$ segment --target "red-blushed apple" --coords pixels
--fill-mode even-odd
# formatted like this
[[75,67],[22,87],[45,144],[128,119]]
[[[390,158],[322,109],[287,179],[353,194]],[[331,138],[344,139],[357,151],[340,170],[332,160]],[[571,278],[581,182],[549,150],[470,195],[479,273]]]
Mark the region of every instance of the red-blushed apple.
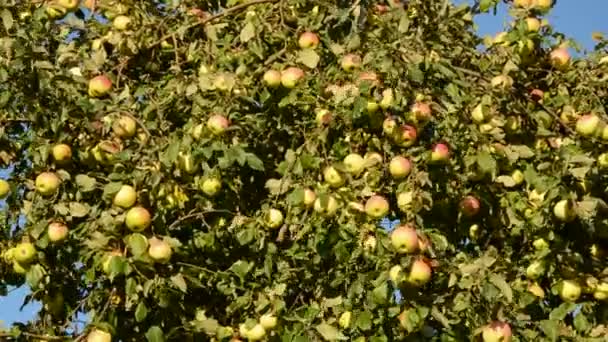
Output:
[[113,200],[113,204],[119,207],[126,209],[131,208],[136,203],[137,197],[136,189],[129,185],[122,185],[118,192],[114,195]]
[[49,241],[56,243],[64,241],[67,238],[68,234],[68,226],[60,222],[53,222],[51,223],[50,223],[47,229],[47,233],[48,235]]
[[411,266],[410,272],[407,279],[408,283],[409,283],[415,286],[422,286],[429,282],[431,278],[432,270],[429,264],[425,260],[419,259],[413,262]]
[[559,220],[563,222],[571,222],[576,218],[576,214],[574,208],[574,203],[570,200],[560,200],[554,205],[553,210],[555,217]]
[[389,271],[389,278],[391,281],[395,286],[399,286],[406,280],[406,276],[403,271],[403,268],[399,265],[394,265]]
[[329,124],[331,122],[332,116],[331,112],[328,110],[319,108],[315,110],[315,120],[318,126],[321,126]]
[[353,175],[358,175],[363,171],[365,166],[365,162],[364,158],[360,155],[356,153],[351,153],[344,158],[343,163],[345,171]]
[[387,5],[381,4],[376,4],[374,8],[376,12],[380,15],[387,13],[389,11],[389,7]]
[[274,208],[270,208],[266,213],[264,217],[264,221],[267,227],[272,228],[276,228],[280,227],[283,223],[284,222],[284,218],[283,213],[279,210]]
[[450,152],[449,148],[446,144],[442,143],[438,143],[433,146],[433,147],[431,151],[430,161],[433,163],[445,163],[449,161],[450,157]]
[[383,163],[383,159],[382,155],[376,152],[367,152],[364,156],[366,167],[369,167]]
[[314,205],[314,211],[318,213],[323,215],[330,216],[334,215],[337,211],[339,207],[339,203],[333,195],[323,196],[323,195],[316,198]]
[[152,218],[150,212],[142,206],[137,206],[130,209],[129,210],[126,215],[125,221],[127,228],[134,232],[139,232],[143,231],[149,227],[152,222]]
[[277,326],[278,320],[276,316],[271,313],[267,313],[267,314],[262,315],[259,320],[259,324],[266,330],[270,330],[275,328]]
[[526,269],[526,277],[529,279],[534,280],[538,279],[544,275],[545,271],[545,263],[541,260],[534,260]]
[[209,177],[204,180],[201,184],[200,189],[208,196],[212,197],[217,195],[221,189],[222,188],[222,184],[221,179],[220,179],[216,177]]
[[540,89],[535,88],[530,91],[530,98],[535,102],[539,102],[543,100],[544,96],[544,91]]
[[21,242],[14,247],[13,254],[13,259],[21,265],[28,265],[35,261],[37,254],[36,249],[33,243],[29,242]]
[[404,225],[401,225],[395,228],[391,233],[390,237],[392,245],[396,252],[401,254],[412,253],[416,252],[419,248],[418,235],[416,231],[412,225],[408,224]]
[[127,115],[122,115],[112,123],[112,128],[115,135],[121,138],[129,138],[133,137],[136,133],[137,123],[134,119]]
[[55,173],[49,172],[43,172],[36,177],[35,181],[35,185],[37,192],[44,196],[49,196],[55,194],[59,188],[61,181],[59,177]]
[[365,213],[369,216],[373,218],[381,218],[387,215],[390,209],[389,203],[384,197],[377,195],[373,195],[366,201],[365,206]]
[[301,34],[298,40],[298,44],[300,48],[305,49],[311,48],[315,48],[319,45],[320,41],[318,35],[312,32],[307,31]]
[[347,72],[350,72],[361,67],[362,61],[361,57],[359,55],[353,54],[348,54],[344,56],[343,57],[340,64],[342,69]]
[[352,312],[350,311],[346,311],[342,313],[339,318],[338,321],[339,326],[343,329],[348,329],[350,326],[351,321],[352,317]]
[[416,142],[417,138],[417,132],[416,128],[410,125],[401,125],[397,130],[395,138],[398,144],[403,147],[410,147]]
[[559,70],[563,70],[567,68],[570,62],[570,53],[569,53],[567,48],[563,47],[559,47],[554,50],[550,53],[550,60],[551,64],[554,68]]
[[386,110],[393,106],[395,101],[393,90],[389,88],[382,91],[382,97],[380,102],[379,103],[380,108]]
[[460,211],[462,215],[468,218],[472,218],[478,214],[481,208],[481,205],[479,200],[475,197],[471,195],[468,195],[460,201],[459,206]]
[[157,237],[153,237],[148,240],[149,245],[148,254],[152,260],[158,263],[165,263],[169,261],[172,255],[172,249],[170,245],[165,241],[161,239],[155,238]]
[[422,102],[417,102],[412,105],[412,106],[410,110],[413,115],[415,120],[419,122],[426,122],[430,120],[432,116],[432,111],[431,107],[428,103]]
[[131,23],[131,18],[127,16],[123,15],[119,15],[114,18],[114,19],[112,23],[112,27],[117,30],[121,31],[126,30],[128,29]]
[[52,147],[52,154],[53,158],[58,165],[64,165],[70,162],[72,157],[72,151],[70,146],[66,144],[58,144]]
[[582,289],[578,282],[574,280],[563,280],[559,285],[559,295],[562,300],[568,302],[575,302],[580,297],[582,293]]
[[112,340],[112,335],[108,332],[101,330],[97,329],[93,329],[87,336],[87,338],[86,342],[111,342]]
[[491,86],[496,89],[503,89],[501,90],[510,89],[513,85],[514,81],[513,80],[510,76],[506,75],[500,75],[493,77],[491,80]]
[[10,192],[10,184],[6,181],[2,179],[0,179],[0,199],[3,199],[7,197]]
[[208,118],[206,127],[211,131],[212,134],[216,135],[220,135],[224,133],[229,126],[230,124],[229,120],[225,117],[221,115],[217,114],[213,114]]
[[525,19],[526,28],[528,32],[537,32],[539,31],[541,26],[541,21],[537,18],[533,17],[529,17]]
[[336,188],[341,186],[344,184],[345,180],[340,173],[336,168],[332,166],[329,166],[323,169],[323,176],[326,183],[328,183],[331,187]]
[[602,120],[597,115],[593,114],[587,114],[580,117],[579,118],[576,123],[576,132],[581,135],[585,137],[589,137],[594,135],[598,129],[598,128]]
[[396,129],[398,124],[396,120],[391,116],[387,116],[383,122],[383,133],[388,136],[394,136],[395,132],[395,128]]
[[309,208],[313,206],[317,197],[315,192],[311,189],[307,188],[303,190],[303,196],[302,203],[303,203],[305,207]]
[[88,95],[92,97],[101,97],[105,95],[111,91],[112,87],[112,82],[106,75],[100,75],[93,78],[89,81],[88,88]]
[[400,156],[395,156],[397,157],[392,158],[389,164],[389,172],[394,179],[400,179],[404,178],[410,174],[412,167],[410,160],[404,157]]
[[482,332],[482,338],[483,342],[511,342],[512,333],[510,325],[507,323],[499,321],[494,321],[483,327]]
[[263,78],[263,82],[268,86],[273,88],[277,87],[281,85],[281,72],[276,70],[269,70],[264,73]]
[[304,77],[304,72],[302,69],[295,67],[290,67],[286,69],[281,73],[281,84],[286,88],[291,89],[295,87]]

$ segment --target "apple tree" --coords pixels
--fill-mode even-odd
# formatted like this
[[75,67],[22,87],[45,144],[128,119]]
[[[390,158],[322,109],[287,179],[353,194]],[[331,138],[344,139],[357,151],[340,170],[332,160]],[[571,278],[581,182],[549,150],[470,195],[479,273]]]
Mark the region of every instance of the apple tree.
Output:
[[499,0],[456,5],[446,0],[373,1],[271,0],[60,0],[40,1],[4,0],[0,5],[0,159],[4,172],[0,187],[2,223],[0,277],[3,296],[11,286],[28,286],[31,291],[24,301],[43,304],[35,319],[8,327],[0,333],[5,340],[22,341],[371,341],[605,341],[608,334],[608,210],[606,190],[608,185],[608,42],[596,34],[596,50],[576,59],[571,54],[577,45],[543,18],[552,9],[552,0],[515,0],[509,3],[512,20],[496,37],[478,38],[473,21],[476,15],[494,10]]

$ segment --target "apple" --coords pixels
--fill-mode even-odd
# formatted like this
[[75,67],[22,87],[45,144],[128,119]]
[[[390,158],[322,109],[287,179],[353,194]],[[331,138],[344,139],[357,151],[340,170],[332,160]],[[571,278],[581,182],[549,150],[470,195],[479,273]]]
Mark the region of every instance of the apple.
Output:
[[350,311],[344,311],[340,316],[338,321],[339,325],[342,329],[347,329],[350,325],[352,317],[352,312]]
[[367,152],[364,156],[366,166],[368,167],[380,164],[383,162],[383,156],[376,152]]
[[192,155],[188,152],[179,152],[178,155],[177,162],[180,170],[187,174],[192,174],[197,171],[197,166],[193,159]]
[[517,169],[512,172],[511,177],[516,185],[519,185],[523,183],[525,179],[523,172]]
[[508,89],[512,87],[514,82],[512,78],[510,76],[506,75],[500,75],[493,77],[491,80],[491,86],[496,89]]
[[375,72],[370,72],[364,71],[366,72],[361,72],[358,76],[358,80],[360,85],[362,82],[368,82],[372,84],[370,85],[377,86],[380,84],[380,80],[378,76]]
[[60,179],[55,173],[49,172],[43,172],[36,177],[35,181],[35,185],[36,189],[40,194],[44,196],[48,196],[54,194],[58,189],[61,183]]
[[25,275],[27,272],[29,268],[29,265],[23,265],[16,261],[15,261],[12,263],[13,267],[13,272],[20,275]]
[[100,75],[93,78],[89,81],[88,88],[88,95],[92,97],[101,97],[109,93],[112,88],[112,82],[106,75]]
[[336,188],[341,186],[344,184],[345,180],[336,168],[332,166],[327,166],[323,171],[323,176],[326,183],[328,183],[331,187]]
[[545,292],[541,286],[537,283],[533,282],[535,283],[530,283],[528,287],[528,291],[537,297],[542,298],[544,298],[545,294]]
[[526,276],[528,279],[535,280],[541,277],[545,272],[545,263],[541,260],[536,260],[531,263],[526,269]]
[[274,329],[277,325],[278,321],[277,317],[271,314],[272,313],[269,313],[262,315],[259,320],[260,325],[266,330]]
[[391,281],[395,286],[399,286],[406,280],[406,276],[403,272],[403,268],[399,265],[394,265],[389,271],[389,278]]
[[587,114],[582,116],[577,120],[576,125],[576,132],[582,136],[589,137],[595,134],[601,122],[600,118],[594,114]]
[[549,248],[549,244],[548,243],[545,239],[541,238],[537,238],[539,239],[534,240],[532,244],[534,248],[538,251],[543,251]]
[[553,0],[532,0],[533,4],[535,9],[542,11],[545,11],[550,10],[553,4]]
[[212,133],[216,135],[220,135],[224,133],[230,124],[228,119],[227,118],[223,116],[218,114],[214,114],[209,117],[207,121],[207,127]]
[[379,108],[379,104],[374,100],[368,100],[366,105],[366,109],[368,113],[372,113],[372,114],[377,112]]
[[417,136],[417,131],[415,127],[408,125],[404,125],[400,127],[399,126],[396,139],[399,144],[403,147],[407,147],[411,146],[416,142]]
[[576,214],[574,210],[574,205],[572,201],[568,200],[560,200],[554,205],[553,210],[555,217],[559,220],[563,222],[571,222],[576,218]]
[[128,29],[131,23],[131,18],[127,16],[123,15],[119,15],[114,18],[114,19],[112,23],[113,28],[120,31]]
[[118,192],[114,195],[113,200],[113,204],[119,207],[127,209],[131,207],[136,203],[137,195],[135,188],[129,185],[122,185]]
[[304,206],[309,208],[313,206],[315,202],[316,198],[316,194],[315,193],[312,189],[307,188],[303,190],[303,202]]
[[550,56],[550,62],[553,67],[559,70],[562,70],[568,67],[570,60],[570,55],[566,47],[559,47],[551,52],[549,58]]
[[563,280],[559,287],[559,295],[562,300],[569,302],[574,302],[581,296],[582,290],[581,286],[577,282],[573,280]]
[[126,215],[125,221],[127,228],[134,232],[140,232],[146,230],[150,226],[152,222],[151,215],[148,210],[140,206],[137,206],[130,209],[129,210]]
[[360,213],[364,213],[365,211],[365,206],[359,202],[354,201],[350,201],[348,204],[348,208],[352,210]]
[[276,228],[280,227],[283,223],[284,222],[284,218],[283,214],[280,210],[272,208],[270,209],[269,209],[264,218],[264,222],[265,222],[267,227],[272,228]]
[[397,157],[392,158],[389,164],[389,172],[393,178],[397,179],[401,179],[409,175],[411,171],[412,167],[410,160],[404,157],[400,156],[395,156]]
[[389,208],[389,203],[384,197],[377,195],[373,195],[366,201],[365,208],[365,213],[369,216],[373,218],[381,218],[387,215],[389,211],[390,207]]
[[107,332],[102,330],[94,329],[87,335],[87,339],[86,342],[111,342],[112,338],[111,334]]
[[28,242],[23,242],[16,245],[13,253],[13,257],[15,261],[22,265],[28,265],[32,263],[36,258],[36,248],[32,243]]
[[313,48],[313,49],[317,47],[319,45],[320,41],[318,35],[312,32],[306,32],[302,33],[299,38],[298,43],[299,47],[303,49]]
[[62,165],[66,164],[67,163],[71,160],[72,156],[72,151],[70,146],[66,144],[58,144],[52,147],[52,154],[53,158],[57,164]]
[[67,238],[68,234],[68,229],[67,225],[64,224],[59,222],[54,222],[50,223],[47,229],[47,233],[50,241],[53,242],[59,242],[63,241]]
[[523,8],[528,8],[532,6],[535,0],[514,0],[512,4],[516,7]]
[[608,282],[602,282],[596,286],[593,293],[593,297],[598,300],[603,301],[604,301],[608,300]]
[[411,112],[414,116],[415,120],[421,122],[425,122],[431,119],[432,115],[432,110],[429,104],[427,103],[421,102],[417,102],[412,105],[412,106],[410,110]]
[[409,277],[408,275],[407,281],[411,284],[415,286],[422,286],[429,282],[431,278],[432,271],[430,265],[426,262],[420,259],[414,261],[411,267]]
[[55,3],[60,6],[64,8],[69,11],[73,11],[77,9],[79,5],[79,0],[56,0]]
[[338,201],[333,196],[329,195],[324,199],[321,197],[317,197],[314,204],[314,208],[315,212],[329,216],[335,214],[339,206]]
[[508,37],[508,33],[503,31],[496,34],[496,35],[492,40],[492,45],[506,46],[509,44]]
[[345,170],[349,173],[353,175],[357,175],[361,173],[365,167],[365,163],[364,158],[360,155],[356,153],[351,153],[344,158],[343,162]]
[[393,90],[389,88],[382,91],[382,98],[379,104],[380,108],[381,108],[385,110],[389,109],[394,103],[395,102]]
[[346,54],[341,60],[341,64],[340,64],[342,69],[347,72],[350,72],[361,67],[362,61],[361,57],[359,55],[353,54]]
[[608,168],[608,153],[603,153],[599,155],[597,159],[598,166],[603,169],[604,169]]
[[111,273],[111,261],[116,257],[122,257],[122,252],[119,250],[114,250],[105,254],[103,258],[102,265],[102,269],[105,274],[110,275]]
[[397,122],[393,117],[389,116],[388,118],[387,116],[383,122],[383,133],[388,136],[392,136],[395,134],[395,130],[397,127]]
[[290,67],[286,69],[281,73],[281,84],[286,88],[291,89],[295,87],[304,76],[304,72],[302,69],[295,67]]
[[281,72],[276,70],[269,70],[264,73],[263,77],[263,81],[267,86],[275,88],[281,85]]
[[476,197],[469,195],[464,198],[460,201],[459,206],[460,211],[463,215],[464,216],[468,218],[471,218],[475,216],[479,213],[481,206],[480,202],[479,201]]
[[121,138],[129,138],[133,137],[136,133],[137,123],[134,119],[126,115],[124,115],[119,118],[113,122],[112,128],[114,133]]
[[48,16],[52,19],[57,19],[62,18],[68,13],[67,9],[59,5],[54,3],[49,3],[51,4],[48,4],[45,10]]
[[483,327],[482,332],[482,338],[483,342],[510,342],[511,340],[512,334],[510,325],[508,323],[497,321],[495,321]]
[[533,17],[529,17],[525,19],[525,21],[526,27],[528,32],[537,32],[539,31],[541,26],[541,21],[537,18]]
[[318,126],[322,126],[327,124],[331,121],[332,117],[332,115],[330,111],[326,109],[316,109],[315,112],[315,119]]
[[434,145],[431,151],[431,155],[430,160],[433,163],[444,163],[448,161],[449,161],[450,153],[449,148],[446,144],[442,143],[436,143],[438,144]]
[[487,107],[486,106],[482,104],[478,104],[473,110],[471,113],[471,117],[474,122],[478,124],[482,124],[490,119]]
[[2,179],[0,179],[0,199],[3,199],[7,197],[10,192],[10,184],[6,181]]
[[161,239],[155,238],[157,237],[153,237],[148,240],[149,244],[148,254],[153,261],[160,263],[165,263],[169,261],[172,255],[172,249],[170,245],[165,241]]
[[256,324],[256,325],[246,331],[245,337],[250,341],[259,341],[263,339],[266,335],[266,331],[262,325],[260,324]]
[[479,239],[480,235],[480,227],[478,224],[474,224],[469,227],[469,231],[468,233],[469,237],[472,241],[476,241]]
[[406,224],[408,225],[401,225],[395,228],[391,233],[390,237],[392,245],[396,252],[401,254],[412,253],[416,252],[419,247],[418,236],[416,231],[412,225]]
[[544,91],[543,91],[540,89],[534,88],[536,89],[531,90],[530,93],[530,97],[533,101],[538,102],[540,102],[544,97]]
[[218,194],[222,187],[222,184],[221,179],[214,177],[209,177],[211,178],[207,178],[201,183],[200,190],[208,196],[212,197]]

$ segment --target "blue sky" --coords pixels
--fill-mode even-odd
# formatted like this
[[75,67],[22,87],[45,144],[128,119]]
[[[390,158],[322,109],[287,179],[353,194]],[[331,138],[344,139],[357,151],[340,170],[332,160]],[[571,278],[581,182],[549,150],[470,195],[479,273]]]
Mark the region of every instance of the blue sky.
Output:
[[[591,50],[593,46],[593,42],[591,38],[591,33],[597,31],[608,35],[608,22],[605,18],[608,11],[608,0],[558,0],[557,5],[547,17],[550,23],[558,30],[574,38],[586,49]],[[27,288],[23,287],[18,289],[13,289],[9,296],[0,298],[0,320],[7,326],[16,321],[26,321],[32,318],[39,309],[40,305],[36,303],[26,306],[23,311],[19,311],[23,298],[28,292]],[[480,16],[477,20],[480,35],[493,35],[501,30],[509,20],[505,7],[501,6],[497,16],[489,15]],[[4,178],[5,174],[0,171],[0,177]]]

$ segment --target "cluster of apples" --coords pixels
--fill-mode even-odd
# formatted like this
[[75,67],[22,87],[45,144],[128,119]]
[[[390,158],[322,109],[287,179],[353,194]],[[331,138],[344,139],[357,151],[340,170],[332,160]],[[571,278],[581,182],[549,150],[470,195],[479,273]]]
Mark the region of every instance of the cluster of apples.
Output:
[[[424,253],[429,247],[428,239],[418,234],[413,224],[401,224],[394,229],[390,235],[391,244],[394,251],[399,254],[412,254],[418,252]],[[432,268],[429,262],[422,257],[418,257],[410,266],[409,273],[405,273],[401,265],[396,265],[391,268],[389,272],[389,278],[395,286],[399,287],[405,284],[416,287],[420,287],[425,285],[431,280],[432,272]]]
[[25,241],[18,244],[14,247],[10,248],[2,253],[2,259],[8,264],[12,264],[14,273],[22,275],[26,274],[30,267],[36,262],[37,258],[37,252],[36,248],[34,244],[28,241]]
[[256,324],[250,324],[244,323],[239,325],[239,335],[245,338],[250,341],[258,341],[262,340],[266,337],[267,333],[276,327],[278,323],[277,317],[271,313],[268,313],[261,316]]

